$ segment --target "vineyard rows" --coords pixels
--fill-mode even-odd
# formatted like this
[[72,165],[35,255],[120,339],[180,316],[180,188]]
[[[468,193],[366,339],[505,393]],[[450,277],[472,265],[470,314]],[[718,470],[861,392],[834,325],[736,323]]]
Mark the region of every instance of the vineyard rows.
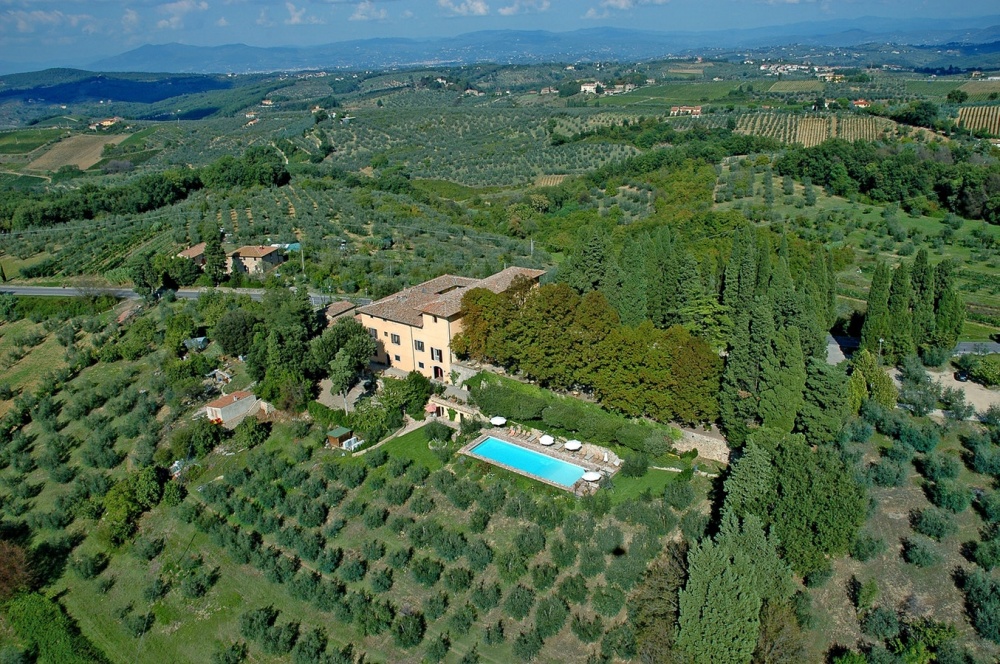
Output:
[[773,138],[786,143],[799,143],[807,147],[814,146],[830,138],[841,138],[847,140],[875,140],[894,129],[895,123],[889,120],[872,116],[850,115],[810,115],[806,116],[776,113],[763,113],[759,114],[746,114],[740,117],[736,131],[746,134]]
[[994,105],[992,106],[976,106],[962,107],[959,112],[959,121],[962,126],[970,130],[985,130],[992,135],[1000,135],[1000,106]]

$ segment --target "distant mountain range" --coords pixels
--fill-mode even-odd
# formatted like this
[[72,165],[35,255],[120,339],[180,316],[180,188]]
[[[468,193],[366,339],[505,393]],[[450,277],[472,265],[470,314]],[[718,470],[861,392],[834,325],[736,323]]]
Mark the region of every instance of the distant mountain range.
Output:
[[208,47],[177,44],[148,45],[89,64],[90,69],[98,71],[168,72],[187,73],[239,73],[341,68],[345,69],[382,68],[435,65],[456,65],[484,62],[503,64],[608,60],[633,61],[676,55],[699,49],[746,49],[791,44],[831,47],[847,47],[876,43],[887,43],[958,48],[1000,41],[1000,15],[971,19],[915,19],[905,20],[871,17],[745,29],[696,32],[662,32],[609,28],[597,28],[564,32],[502,30],[474,32],[446,38],[420,39],[392,38],[356,40],[304,47],[258,47],[239,44]]

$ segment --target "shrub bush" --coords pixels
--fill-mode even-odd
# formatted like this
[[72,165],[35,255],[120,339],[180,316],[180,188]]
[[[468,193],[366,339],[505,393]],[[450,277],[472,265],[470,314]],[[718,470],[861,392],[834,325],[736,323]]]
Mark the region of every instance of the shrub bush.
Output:
[[964,511],[971,503],[971,490],[958,480],[944,480],[930,484],[927,489],[928,497],[935,506],[957,513]]
[[557,634],[565,624],[569,613],[568,608],[563,600],[554,596],[549,596],[539,601],[535,614],[535,631],[544,639]]
[[886,552],[887,546],[883,539],[867,534],[859,534],[850,548],[850,555],[860,562],[867,562],[880,555]]
[[876,639],[881,640],[888,640],[894,638],[899,634],[900,626],[898,618],[896,614],[893,610],[883,607],[876,607],[866,614],[861,623],[863,633]]
[[682,481],[678,480],[668,484],[664,490],[664,501],[671,507],[679,511],[683,510],[690,506],[696,497],[694,488],[689,481]]
[[957,529],[954,519],[951,515],[939,509],[929,508],[918,513],[913,520],[913,527],[915,531],[939,541],[955,533]]
[[632,453],[630,454],[625,454],[622,463],[620,470],[621,474],[625,477],[634,477],[636,478],[644,476],[648,471],[649,464],[648,457],[642,453]]
[[520,633],[514,642],[513,651],[516,657],[523,661],[528,662],[533,661],[539,653],[543,645],[544,639],[538,634],[537,630],[528,630],[530,631]]
[[545,590],[549,588],[553,585],[558,574],[559,570],[555,565],[548,563],[541,563],[531,567],[531,574],[533,586],[536,590]]
[[919,469],[922,475],[928,480],[932,482],[936,482],[946,479],[953,479],[957,478],[961,469],[961,462],[954,456],[942,453],[931,453],[919,461]]
[[933,548],[930,542],[916,538],[909,538],[903,541],[903,557],[906,562],[922,568],[933,566],[941,562],[941,557]]

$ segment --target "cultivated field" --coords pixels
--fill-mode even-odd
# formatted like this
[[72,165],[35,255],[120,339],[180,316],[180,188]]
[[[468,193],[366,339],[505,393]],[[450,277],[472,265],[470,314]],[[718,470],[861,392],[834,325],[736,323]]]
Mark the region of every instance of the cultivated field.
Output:
[[996,105],[984,106],[962,107],[959,112],[959,121],[962,126],[970,130],[977,130],[984,129],[994,135],[1000,135],[1000,106]]
[[101,160],[104,146],[108,144],[117,144],[127,139],[127,134],[109,135],[76,135],[61,141],[42,155],[31,162],[28,167],[34,170],[54,171],[66,165],[75,165],[82,170],[86,170]]
[[564,174],[562,175],[540,175],[536,177],[534,185],[540,187],[557,186],[569,176]]
[[779,81],[775,83],[769,88],[769,92],[776,93],[818,92],[824,91],[823,82],[816,80],[792,80],[790,81]]
[[[1000,95],[1000,81],[971,81],[958,88],[969,94],[969,101],[986,101],[991,99],[990,95]],[[992,99],[998,98],[995,96]]]
[[800,143],[807,147],[815,146],[829,138],[841,138],[847,140],[874,140],[889,132],[894,132],[898,125],[890,120],[873,116],[837,115],[815,115],[803,116],[775,113],[747,114],[740,117],[736,131],[742,133],[770,137],[788,143]]
[[51,141],[56,139],[63,134],[63,130],[53,128],[51,129],[31,129],[0,133],[0,154],[27,154]]

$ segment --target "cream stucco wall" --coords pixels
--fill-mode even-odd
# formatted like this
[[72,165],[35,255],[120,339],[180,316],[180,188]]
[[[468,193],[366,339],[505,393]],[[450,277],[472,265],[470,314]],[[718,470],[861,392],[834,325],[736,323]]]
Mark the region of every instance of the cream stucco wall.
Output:
[[[406,372],[417,371],[430,378],[447,379],[450,373],[453,356],[450,347],[451,338],[461,329],[459,320],[457,316],[451,320],[422,313],[423,321],[423,328],[413,327],[405,324],[387,320],[364,313],[359,313],[356,318],[368,330],[375,330],[374,337],[378,344],[378,350],[373,358],[377,363],[385,364]],[[435,360],[431,350],[440,351],[440,360]],[[392,343],[394,333],[399,336],[399,344]],[[423,342],[423,350],[418,350],[415,341]],[[435,376],[435,367],[439,370]]]

